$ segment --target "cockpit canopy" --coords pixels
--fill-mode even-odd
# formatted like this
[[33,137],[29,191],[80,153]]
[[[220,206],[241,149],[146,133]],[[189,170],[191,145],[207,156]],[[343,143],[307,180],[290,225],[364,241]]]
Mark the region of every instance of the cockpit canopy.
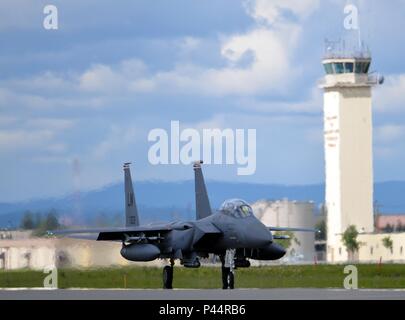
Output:
[[220,212],[227,215],[232,216],[236,218],[245,218],[253,215],[253,211],[251,207],[248,203],[243,200],[237,199],[229,199],[231,200],[226,200],[220,207]]

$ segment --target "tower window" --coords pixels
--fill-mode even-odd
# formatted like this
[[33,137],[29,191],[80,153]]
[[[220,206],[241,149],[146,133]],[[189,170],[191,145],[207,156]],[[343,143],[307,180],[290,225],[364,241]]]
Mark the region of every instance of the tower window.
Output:
[[326,73],[329,74],[333,74],[334,72],[333,73],[333,68],[331,63],[326,63],[328,64],[324,64],[324,68]]
[[364,65],[364,73],[368,73],[370,65],[370,62],[366,62]]
[[340,74],[344,73],[344,67],[343,63],[334,63],[335,70],[336,74]]
[[345,63],[345,73],[353,73],[354,68],[354,64],[352,62],[348,63],[349,62]]
[[359,73],[358,74],[362,73],[363,65],[363,63],[357,62],[356,61],[355,68],[355,73]]
[[370,249],[370,254],[373,255],[373,246],[371,246]]
[[355,68],[355,72],[359,74],[367,74],[369,70],[370,64],[370,62],[356,62]]

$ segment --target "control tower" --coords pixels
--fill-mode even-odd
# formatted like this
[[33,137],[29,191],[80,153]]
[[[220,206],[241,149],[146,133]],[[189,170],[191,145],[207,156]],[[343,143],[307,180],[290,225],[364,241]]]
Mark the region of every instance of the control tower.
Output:
[[355,225],[359,233],[368,233],[374,231],[373,214],[373,174],[372,151],[372,86],[382,82],[383,78],[369,73],[372,59],[370,53],[366,50],[356,53],[348,53],[328,47],[322,62],[325,70],[326,74],[320,86],[324,91],[324,140],[326,175],[326,183],[325,202],[327,210],[327,261],[346,261],[348,258],[346,250],[341,241],[342,235],[349,225]]

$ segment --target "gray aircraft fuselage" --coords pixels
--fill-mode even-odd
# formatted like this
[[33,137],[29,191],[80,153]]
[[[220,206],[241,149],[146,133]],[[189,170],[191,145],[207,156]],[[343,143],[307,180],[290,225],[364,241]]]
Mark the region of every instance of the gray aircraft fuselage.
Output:
[[[219,210],[219,211],[207,217],[200,220],[187,222],[174,222],[167,225],[171,230],[164,234],[162,241],[153,243],[160,250],[156,250],[145,242],[145,252],[151,253],[150,257],[138,255],[141,243],[130,244],[122,249],[121,254],[127,259],[135,261],[142,260],[153,260],[157,258],[165,258],[182,259],[185,267],[196,267],[200,265],[195,261],[196,256],[203,257],[207,257],[210,253],[219,255],[223,255],[228,248],[236,249],[236,258],[242,259],[247,258],[265,260],[274,260],[279,259],[287,253],[284,248],[273,242],[273,237],[271,231],[252,214],[242,217],[238,217],[232,212],[226,212]],[[130,254],[132,250],[134,254]]]

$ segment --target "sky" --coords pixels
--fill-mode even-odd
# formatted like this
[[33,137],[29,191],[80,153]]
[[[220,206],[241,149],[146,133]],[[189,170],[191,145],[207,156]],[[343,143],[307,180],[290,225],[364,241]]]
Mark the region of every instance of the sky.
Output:
[[[208,165],[204,168],[206,179],[227,181],[284,184],[307,184],[324,183],[322,92],[317,86],[324,73],[321,62],[325,49],[325,39],[353,38],[353,31],[344,30],[344,7],[351,2],[359,8],[362,39],[371,50],[373,57],[372,70],[384,75],[386,83],[373,89],[374,181],[405,180],[405,94],[405,69],[403,36],[405,7],[405,0],[380,1],[298,0],[207,0],[139,1],[61,0],[46,1],[16,0],[1,0],[0,5],[0,180],[0,203],[61,195],[81,190],[89,190],[122,181],[122,162],[133,162],[133,179],[175,181],[193,178],[191,166],[182,164],[152,165],[147,156],[152,143],[148,138],[150,131],[159,127],[169,131],[171,121],[179,121],[182,129],[190,128],[201,130],[205,128],[256,129],[256,169],[253,175],[237,175],[237,165]],[[53,4],[58,10],[58,30],[44,29],[44,6]]]

